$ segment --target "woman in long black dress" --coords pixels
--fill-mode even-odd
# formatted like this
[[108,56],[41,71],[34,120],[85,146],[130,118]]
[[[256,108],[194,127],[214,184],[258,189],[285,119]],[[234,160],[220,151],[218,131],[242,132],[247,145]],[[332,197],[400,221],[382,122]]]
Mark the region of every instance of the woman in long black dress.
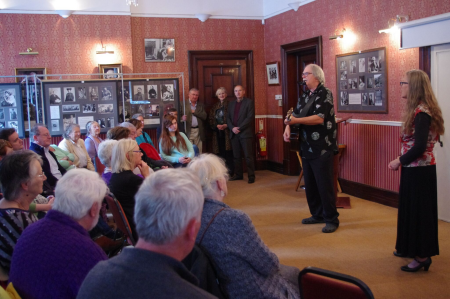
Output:
[[395,256],[415,258],[407,265],[400,268],[407,272],[415,272],[423,268],[426,272],[432,263],[431,257],[439,254],[438,234],[436,161],[433,152],[434,144],[438,141],[438,137],[444,133],[444,123],[441,111],[431,87],[430,81],[426,73],[420,70],[412,70],[407,72],[400,84],[402,97],[408,101],[404,117],[403,133],[401,137],[402,147],[401,156],[390,162],[389,169],[397,171],[401,165],[401,178],[399,196],[397,238]]

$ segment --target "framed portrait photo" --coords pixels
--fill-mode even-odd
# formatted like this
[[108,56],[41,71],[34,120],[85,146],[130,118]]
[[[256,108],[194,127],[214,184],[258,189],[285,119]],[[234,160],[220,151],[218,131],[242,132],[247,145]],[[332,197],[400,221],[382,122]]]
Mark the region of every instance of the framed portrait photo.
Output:
[[122,64],[99,64],[98,67],[99,73],[104,74],[100,76],[104,79],[109,79],[120,78],[122,73]]
[[[45,68],[15,68],[15,75],[18,76],[22,75],[32,76],[35,74],[40,76],[36,78],[38,83],[43,79],[46,79],[47,69]],[[26,81],[26,77],[16,77],[16,82],[19,83],[23,83]],[[28,77],[28,83],[34,83],[34,77]]]
[[269,62],[271,63],[266,63],[266,68],[268,81],[268,85],[280,85],[280,66],[279,62]]
[[151,38],[149,39],[144,39],[145,55],[145,62],[175,62],[175,39],[161,39]]

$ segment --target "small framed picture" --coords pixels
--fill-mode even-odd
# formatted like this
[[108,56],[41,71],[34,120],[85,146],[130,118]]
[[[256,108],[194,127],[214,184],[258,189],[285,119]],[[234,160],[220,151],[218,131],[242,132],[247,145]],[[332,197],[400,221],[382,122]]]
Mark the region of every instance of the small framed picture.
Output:
[[100,76],[104,79],[109,79],[120,78],[122,73],[122,64],[99,64],[98,67],[99,73],[104,74]]
[[279,62],[269,62],[271,63],[266,63],[267,76],[268,80],[268,85],[280,85],[280,74],[279,69],[280,71]]
[[145,55],[145,62],[175,62],[175,39],[163,39],[151,38],[149,39],[144,39]]
[[[36,75],[40,75],[40,77],[36,77],[37,81],[38,84],[42,79],[46,79],[46,76],[42,76],[47,74],[47,69],[45,68],[15,68],[15,75],[17,76],[24,75],[31,76]],[[26,81],[26,77],[16,77],[16,82],[19,83],[25,83]],[[34,83],[34,77],[28,77],[28,83]]]

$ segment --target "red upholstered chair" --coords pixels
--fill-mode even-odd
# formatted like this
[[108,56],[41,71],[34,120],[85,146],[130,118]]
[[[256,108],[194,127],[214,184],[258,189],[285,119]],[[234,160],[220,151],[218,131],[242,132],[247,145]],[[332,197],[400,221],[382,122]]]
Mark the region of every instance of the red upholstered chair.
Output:
[[128,242],[130,244],[134,246],[135,245],[135,241],[132,235],[132,232],[128,221],[124,213],[123,209],[121,205],[116,198],[106,195],[105,197],[108,205],[113,215],[113,217],[118,229],[124,234],[125,238]]
[[150,144],[146,143],[141,143],[139,146],[146,154],[150,159],[159,161],[161,158],[159,154],[155,148]]
[[367,299],[365,298],[373,299],[374,297],[368,286],[363,282],[355,277],[331,271],[313,267],[305,267],[300,273],[298,278],[300,290],[300,298],[305,299]]

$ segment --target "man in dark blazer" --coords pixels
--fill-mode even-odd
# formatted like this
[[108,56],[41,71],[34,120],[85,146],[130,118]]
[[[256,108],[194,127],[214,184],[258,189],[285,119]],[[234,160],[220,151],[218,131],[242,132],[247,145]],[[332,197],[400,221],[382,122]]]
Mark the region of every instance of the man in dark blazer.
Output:
[[189,100],[185,102],[185,115],[182,116],[182,121],[186,122],[186,135],[193,145],[196,145],[199,149],[201,155],[202,152],[202,145],[205,140],[205,133],[204,122],[207,118],[207,114],[204,109],[204,105],[198,101],[199,95],[199,90],[193,87],[189,92]]
[[248,173],[248,183],[254,183],[255,179],[255,172],[254,149],[255,137],[254,122],[255,112],[254,101],[244,97],[245,93],[244,87],[238,84],[234,89],[236,100],[231,102],[228,107],[227,124],[230,131],[230,137],[234,156],[235,174],[230,180],[231,181],[243,179],[243,173],[241,153],[241,147],[244,153],[246,161]]
[[44,193],[47,195],[53,195],[57,181],[67,172],[58,162],[56,157],[51,150],[49,150],[51,142],[51,136],[48,130],[45,125],[41,124],[36,124],[32,129],[31,133],[33,136],[33,141],[30,145],[30,149],[36,153],[42,158],[43,162],[42,168],[44,173],[47,178],[44,184]]

